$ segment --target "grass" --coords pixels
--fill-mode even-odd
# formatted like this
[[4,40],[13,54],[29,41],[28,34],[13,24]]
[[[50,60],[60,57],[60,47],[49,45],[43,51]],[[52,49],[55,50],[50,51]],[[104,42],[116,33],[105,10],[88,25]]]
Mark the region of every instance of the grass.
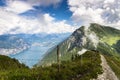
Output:
[[120,80],[120,57],[109,56],[105,56],[106,59],[109,65],[115,73]]
[[104,42],[105,42],[111,46],[114,44],[116,44],[119,39],[120,41],[120,36],[106,36],[108,37],[104,37],[100,40]]
[[97,52],[91,51],[87,51],[86,53],[82,55],[82,59],[81,61],[81,56],[80,56],[76,54],[72,56],[71,60],[67,61],[62,61],[61,64],[59,73],[58,71],[58,64],[52,64],[51,66],[43,67],[42,66],[33,68],[32,69],[26,68],[21,68],[13,69],[15,68],[8,70],[10,69],[2,71],[1,69],[0,74],[0,80],[74,80],[72,79],[77,80],[89,80],[95,78],[97,78],[98,74],[101,74],[102,72],[102,68],[100,64],[101,62],[100,56]]

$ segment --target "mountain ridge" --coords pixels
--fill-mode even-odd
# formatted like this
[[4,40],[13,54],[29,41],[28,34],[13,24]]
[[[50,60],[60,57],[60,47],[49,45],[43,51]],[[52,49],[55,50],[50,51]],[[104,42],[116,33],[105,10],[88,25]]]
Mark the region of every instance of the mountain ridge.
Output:
[[[120,30],[117,30],[117,29],[106,26],[104,26],[94,23],[92,23],[88,29],[85,29],[85,26],[83,26],[79,28],[75,31],[73,33],[71,36],[61,43],[59,44],[61,56],[61,60],[66,58],[66,60],[69,60],[71,55],[75,53],[76,51],[76,53],[84,48],[84,49],[91,50],[96,50],[100,51],[104,54],[110,55],[119,56],[119,52],[117,51],[116,50],[113,46],[115,44],[116,44],[117,41],[120,40]],[[46,53],[45,58],[44,56],[43,61],[45,60],[52,61],[56,61],[56,46],[54,49]],[[110,42],[110,41],[106,39],[110,38],[112,39],[113,38],[116,37],[116,39]],[[66,57],[67,55],[67,59]]]
[[[92,24],[87,28],[84,27],[86,26],[83,26],[74,31],[72,35],[71,33],[71,36],[61,43],[59,45],[58,43],[60,55],[60,61],[69,61],[73,55],[79,54],[83,54],[79,52],[81,52],[85,50],[88,51],[86,50],[90,51],[89,50],[97,51],[103,54],[105,57],[108,63],[108,64],[112,69],[120,80],[120,72],[117,70],[120,70],[120,67],[118,67],[120,63],[120,54],[119,50],[120,44],[120,30],[110,27],[101,25],[99,24],[94,23]],[[43,58],[37,65],[37,66],[41,66],[41,65],[45,66],[49,66],[54,63],[57,63],[57,47],[54,47],[53,49],[46,53],[46,54]]]

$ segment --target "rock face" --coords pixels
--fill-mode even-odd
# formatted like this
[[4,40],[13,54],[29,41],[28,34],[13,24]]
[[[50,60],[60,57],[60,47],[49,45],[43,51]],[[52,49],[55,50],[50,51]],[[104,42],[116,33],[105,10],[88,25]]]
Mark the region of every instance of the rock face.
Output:
[[99,75],[97,79],[92,79],[95,80],[119,80],[115,74],[109,66],[106,61],[106,60],[102,54],[101,56],[101,61],[102,61],[101,65],[103,69],[103,74]]

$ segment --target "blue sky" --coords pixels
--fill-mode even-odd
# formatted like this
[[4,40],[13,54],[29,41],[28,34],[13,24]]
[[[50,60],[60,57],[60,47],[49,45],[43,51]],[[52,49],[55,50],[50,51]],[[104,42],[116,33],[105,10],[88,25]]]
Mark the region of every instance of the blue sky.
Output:
[[[58,20],[70,20],[71,15],[72,17],[72,12],[70,11],[68,6],[69,6],[67,2],[67,0],[62,0],[58,3],[60,4],[52,5],[45,6],[37,5],[33,6],[35,10],[30,10],[20,13],[20,15],[32,17],[32,16],[36,16],[36,18],[38,14],[43,13],[49,13],[50,15],[54,17]],[[7,5],[7,4],[6,0],[0,0],[0,6],[2,7]],[[19,0],[17,1],[21,1],[25,2],[27,0]]]
[[[40,12],[44,13],[48,13],[53,16],[57,18],[60,18],[62,21],[63,16],[64,18],[69,19],[70,15],[71,17],[71,12],[70,12],[67,4],[67,0],[62,0],[59,2],[61,3],[57,5],[53,5],[45,6],[37,5],[31,6],[35,8],[35,10],[25,10],[27,11],[20,13],[23,15],[27,16],[28,15],[35,16],[37,14],[42,13]],[[7,5],[7,0],[0,0],[0,6],[3,7]],[[17,0],[19,1],[26,2],[25,0]],[[65,15],[67,16],[65,17],[65,16]],[[67,14],[69,15],[67,15],[66,14]]]
[[2,0],[0,0],[0,6],[4,6],[5,4],[6,3]]
[[25,14],[25,16],[29,16],[29,17],[33,16],[37,17],[38,14],[43,13],[48,13],[59,21],[60,20],[70,20],[70,18],[72,15],[72,13],[69,9],[67,2],[67,0],[61,0],[61,2],[59,4],[55,5],[51,5],[44,7],[46,6],[39,6],[41,5],[33,6],[35,9],[36,10],[30,10],[20,14],[24,16]]
[[40,10],[44,11],[42,12],[44,13],[48,13],[52,16],[56,18],[58,20],[69,20],[72,15],[72,12],[69,11],[69,6],[68,8],[67,0],[61,0],[63,1],[59,3],[61,4],[57,4],[59,5],[55,7],[56,6],[52,5],[48,7],[35,6],[35,9]]
[[104,25],[108,25],[118,29],[120,29],[120,0],[0,0],[0,28],[2,28],[2,30],[0,30],[0,34],[16,34],[23,33],[30,34],[45,33],[49,34],[54,33],[66,33],[70,32],[71,33],[76,29],[82,25],[89,26],[90,23],[98,23]]

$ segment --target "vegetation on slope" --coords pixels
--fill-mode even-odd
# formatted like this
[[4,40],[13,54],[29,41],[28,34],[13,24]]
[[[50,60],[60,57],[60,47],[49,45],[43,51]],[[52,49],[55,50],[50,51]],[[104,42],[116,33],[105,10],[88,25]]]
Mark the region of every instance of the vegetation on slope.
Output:
[[24,68],[28,68],[23,64],[21,64],[17,61],[19,60],[13,59],[12,59],[9,57],[2,55],[0,55],[0,71],[7,70],[17,69]]
[[119,40],[115,43],[117,44],[113,44],[113,48],[115,48],[115,49],[119,54],[120,52],[120,40]]
[[116,37],[117,35],[120,39],[120,30],[118,30],[114,28],[107,26],[100,25],[95,23],[92,23],[90,26],[90,30],[95,32],[99,38],[103,38],[107,36],[111,36]]
[[108,56],[105,55],[105,57],[109,65],[115,73],[120,80],[120,57],[110,56],[106,55]]
[[[4,72],[1,71],[0,74],[0,80],[73,80],[71,79],[78,80],[89,80],[93,78],[97,78],[98,74],[101,74],[102,72],[102,68],[100,64],[101,63],[100,56],[98,53],[99,52],[91,51],[87,51],[86,53],[81,56],[77,55],[73,55],[70,61],[66,61],[62,62],[61,61],[60,70],[58,73],[58,65],[56,64],[52,64],[51,66],[45,67],[36,67],[32,69],[29,69],[25,67],[14,69],[14,67],[7,70],[4,70]],[[14,61],[15,60],[10,60],[10,62]],[[5,66],[7,67],[11,66],[12,64],[9,65],[9,66]],[[7,59],[6,63],[8,61]],[[21,65],[20,63],[19,65]]]
[[105,42],[111,46],[116,43],[117,43],[118,40],[120,40],[120,36],[106,36],[108,37],[104,37],[100,40],[104,42]]

